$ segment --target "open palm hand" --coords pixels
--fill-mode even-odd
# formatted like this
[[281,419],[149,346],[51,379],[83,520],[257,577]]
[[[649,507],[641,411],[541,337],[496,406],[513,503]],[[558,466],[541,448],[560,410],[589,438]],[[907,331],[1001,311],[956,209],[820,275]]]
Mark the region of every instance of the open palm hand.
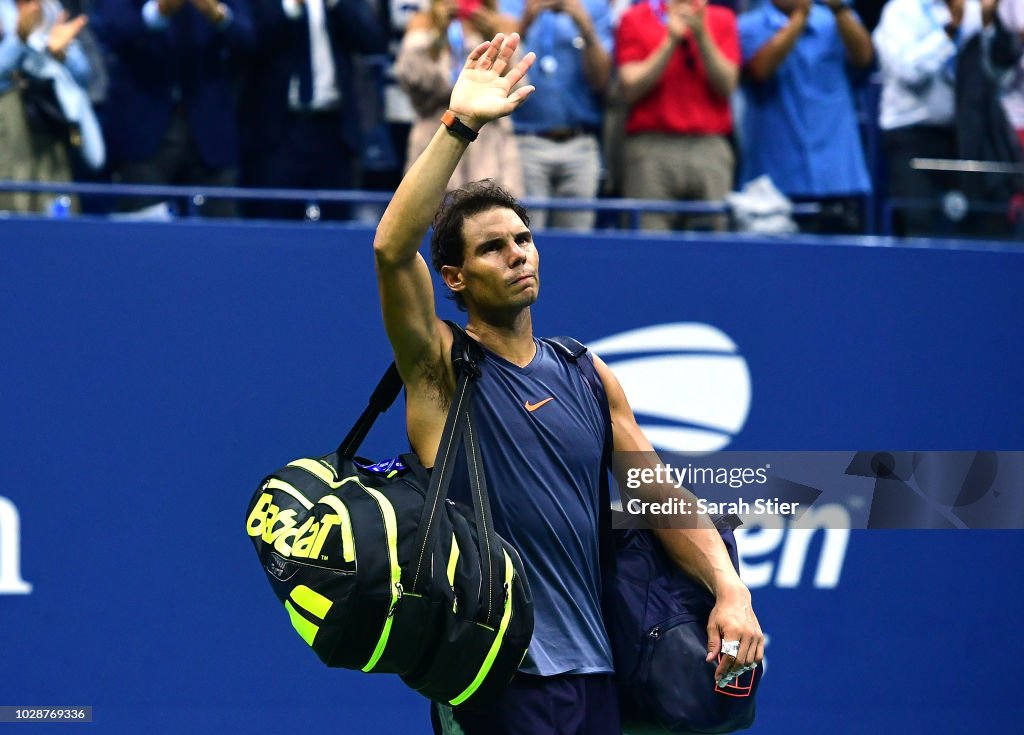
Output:
[[482,43],[471,52],[454,86],[450,100],[449,108],[470,127],[477,129],[489,121],[508,115],[520,105],[535,90],[531,84],[514,89],[524,77],[536,58],[532,52],[526,55],[520,62],[512,66],[510,61],[519,44],[520,38],[516,33],[506,36],[498,32],[492,40]]

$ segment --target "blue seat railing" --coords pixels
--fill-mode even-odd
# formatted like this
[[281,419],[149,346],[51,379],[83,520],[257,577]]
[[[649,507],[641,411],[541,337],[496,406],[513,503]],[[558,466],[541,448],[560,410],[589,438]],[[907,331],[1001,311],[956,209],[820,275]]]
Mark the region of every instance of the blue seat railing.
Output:
[[[0,180],[0,192],[20,192],[57,195],[83,195],[97,197],[143,197],[158,200],[174,199],[185,203],[184,214],[190,217],[201,216],[203,205],[210,199],[234,199],[240,201],[288,201],[305,203],[309,220],[318,220],[320,204],[328,202],[385,207],[394,193],[356,190],[256,189],[237,187],[166,186],[126,184],[30,182]],[[639,230],[642,212],[657,212],[687,215],[706,215],[731,214],[732,208],[725,201],[675,201],[632,199],[581,199],[524,197],[521,201],[531,210],[588,210],[628,216],[628,230]],[[795,217],[814,216],[822,209],[817,203],[793,204],[792,213]]]

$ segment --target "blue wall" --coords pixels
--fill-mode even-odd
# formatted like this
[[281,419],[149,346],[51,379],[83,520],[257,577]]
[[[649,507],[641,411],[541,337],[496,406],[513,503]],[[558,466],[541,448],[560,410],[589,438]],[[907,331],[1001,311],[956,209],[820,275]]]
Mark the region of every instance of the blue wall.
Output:
[[[296,457],[330,450],[357,414],[389,355],[379,316],[368,230],[342,228],[198,224],[175,225],[13,220],[0,222],[0,390],[2,495],[20,513],[20,568],[32,594],[0,594],[0,705],[94,705],[95,731],[205,732],[326,727],[337,733],[427,733],[426,704],[393,679],[326,670],[296,637],[272,596],[242,528],[245,505],[262,474]],[[1024,251],[1011,246],[880,247],[864,242],[541,236],[543,295],[535,310],[536,331],[593,340],[649,325],[684,321],[710,324],[730,336],[748,365],[753,393],[749,416],[729,449],[1023,449]],[[756,609],[770,639],[757,733],[1019,731],[1024,706],[1015,686],[1024,646],[1017,631],[1023,611],[1021,576],[1012,566],[1024,553],[1020,532],[861,532],[851,533],[836,586],[813,586],[823,543],[812,542],[799,586],[755,588]],[[364,446],[367,456],[387,456],[404,449],[400,411],[393,412]],[[761,552],[756,561],[777,561],[782,548]],[[15,536],[9,522],[0,528],[0,543]]]

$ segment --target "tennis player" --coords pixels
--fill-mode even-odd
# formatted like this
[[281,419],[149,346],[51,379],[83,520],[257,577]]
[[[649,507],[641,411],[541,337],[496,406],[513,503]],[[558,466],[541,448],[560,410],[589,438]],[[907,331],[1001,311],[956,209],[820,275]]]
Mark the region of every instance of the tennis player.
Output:
[[[458,305],[468,312],[467,332],[485,348],[475,396],[475,427],[487,472],[496,530],[521,552],[534,599],[535,633],[525,660],[497,706],[484,714],[431,705],[435,733],[475,735],[619,735],[621,728],[610,645],[601,619],[598,524],[598,485],[604,430],[601,410],[576,368],[548,344],[534,337],[531,310],[540,289],[539,261],[525,209],[496,184],[481,181],[445,195],[450,176],[483,125],[513,112],[535,89],[521,83],[536,57],[531,53],[512,64],[520,37],[499,35],[473,49],[460,73],[435,136],[401,182],[376,231],[374,251],[385,326],[407,394],[407,427],[412,447],[427,468],[433,465],[456,380],[450,356],[453,338],[450,328],[436,315],[431,273],[417,249],[432,223],[432,262]],[[708,662],[726,649],[716,672],[717,679],[763,659],[764,639],[747,590],[732,567],[718,532],[711,527],[656,531],[672,559],[714,593],[716,604],[710,617]],[[615,451],[652,452],[652,447],[638,426],[618,380],[601,360],[594,360],[610,401]]]

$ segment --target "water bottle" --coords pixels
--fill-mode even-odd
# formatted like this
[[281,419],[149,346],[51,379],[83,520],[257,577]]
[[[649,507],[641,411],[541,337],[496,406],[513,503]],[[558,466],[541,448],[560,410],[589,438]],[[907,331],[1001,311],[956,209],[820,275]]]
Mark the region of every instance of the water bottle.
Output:
[[55,198],[51,203],[49,211],[49,217],[59,219],[65,219],[69,216],[71,207],[71,198],[66,195],[62,195]]

